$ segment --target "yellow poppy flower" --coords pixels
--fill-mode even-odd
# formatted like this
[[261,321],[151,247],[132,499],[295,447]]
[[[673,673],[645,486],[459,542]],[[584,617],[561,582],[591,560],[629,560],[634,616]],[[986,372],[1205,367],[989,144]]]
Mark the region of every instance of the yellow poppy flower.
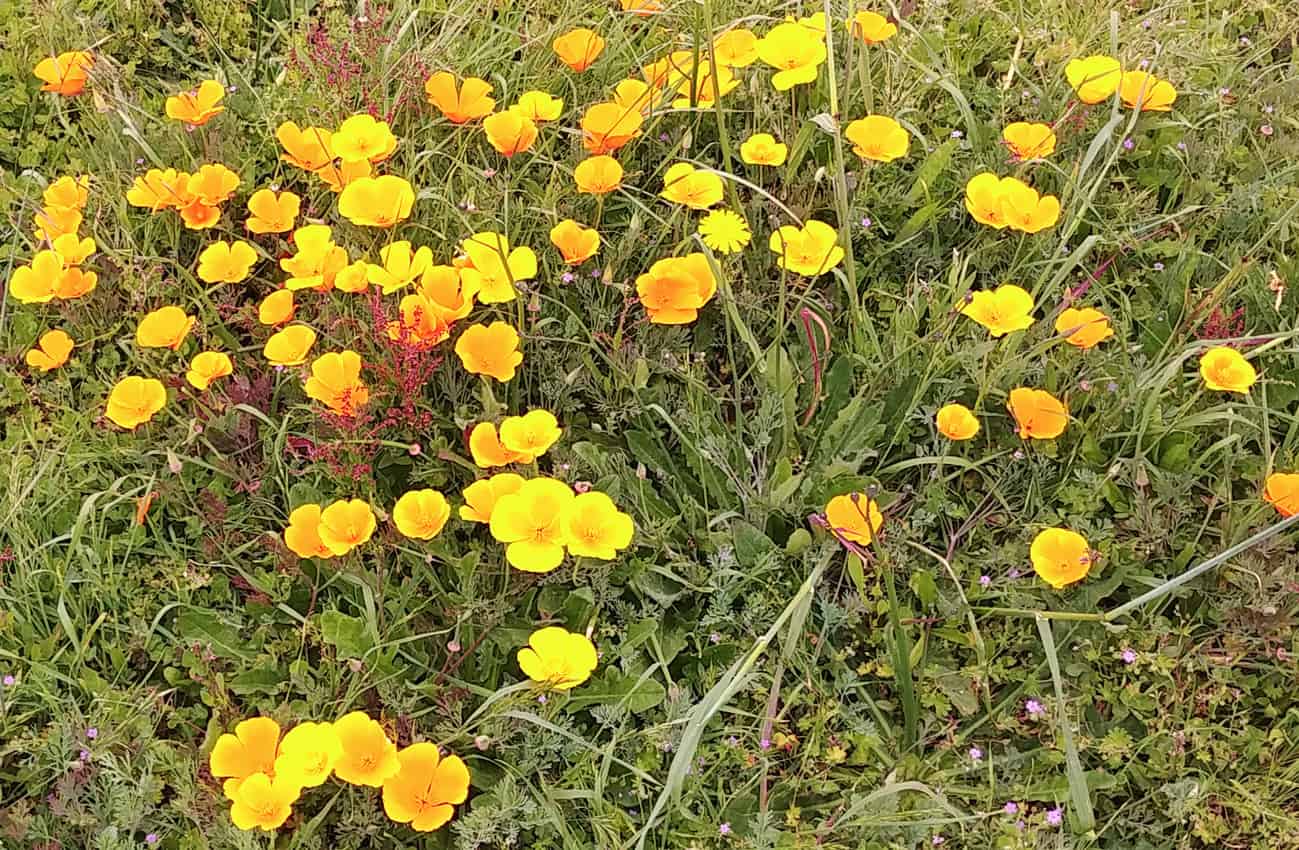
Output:
[[216,80],[205,80],[198,85],[196,89],[166,98],[165,111],[167,117],[183,122],[191,127],[202,126],[212,118],[224,111],[224,106],[219,105],[226,93],[224,86]]
[[65,331],[55,329],[46,332],[39,339],[36,345],[25,354],[25,361],[29,367],[45,372],[49,372],[62,366],[67,362],[74,347],[74,341]]
[[579,265],[596,254],[600,245],[600,238],[598,232],[582,225],[571,219],[565,219],[552,228],[549,235],[551,243],[559,250],[565,264],[572,265]]
[[980,431],[980,424],[976,416],[966,406],[956,403],[951,403],[944,406],[937,411],[935,423],[937,428],[942,435],[954,441],[961,441],[971,439]]
[[454,814],[455,806],[466,801],[471,777],[463,761],[455,755],[441,757],[437,744],[421,742],[410,745],[397,753],[399,768],[397,773],[383,783],[382,800],[385,813],[394,822],[408,824],[417,832],[428,832],[436,830],[447,823]]
[[388,228],[408,218],[415,200],[414,190],[408,181],[394,175],[384,175],[376,178],[370,177],[360,178],[348,184],[341,192],[338,205],[339,213],[355,225]]
[[717,280],[705,254],[695,252],[682,257],[670,257],[655,262],[646,273],[639,276],[636,281],[637,294],[652,324],[688,324],[698,319],[698,311],[715,296],[717,288]]
[[634,532],[634,525],[630,516],[617,509],[616,505],[606,494],[596,491],[589,491],[575,496],[566,508],[562,516],[563,534],[569,553],[576,557],[588,557],[604,560],[611,560],[617,557],[617,553],[630,545]]
[[562,519],[565,510],[576,496],[566,483],[547,478],[527,480],[517,492],[502,497],[495,505],[489,525],[492,536],[499,542],[506,544],[506,561],[518,569],[528,572],[545,573],[556,569],[563,560],[565,540]]
[[200,253],[198,261],[197,275],[203,281],[209,283],[225,282],[232,283],[241,281],[247,278],[252,266],[257,262],[257,254],[253,246],[242,240],[232,242],[218,241],[211,244]]
[[588,69],[605,48],[605,40],[597,33],[587,28],[575,28],[556,38],[552,44],[552,49],[564,64],[574,71],[581,72]]
[[303,364],[316,339],[316,332],[305,325],[291,325],[273,334],[264,345],[263,354],[272,365],[281,366],[291,366]]
[[387,122],[381,121],[366,113],[362,113],[348,117],[334,133],[331,140],[332,153],[345,163],[351,163],[365,160],[375,164],[385,161],[395,152],[398,143]]
[[249,199],[247,205],[250,215],[244,224],[250,232],[259,234],[288,232],[293,229],[300,210],[301,198],[291,191],[276,192],[270,189],[259,189]]
[[431,540],[439,534],[450,516],[450,507],[444,495],[434,489],[422,489],[405,492],[396,502],[392,514],[394,524],[402,535],[408,538],[423,540]]
[[521,671],[534,683],[556,690],[569,690],[587,681],[598,665],[597,651],[591,641],[582,634],[569,632],[561,627],[553,626],[534,631],[529,638],[528,646],[518,651],[517,658]]
[[864,160],[879,162],[889,162],[906,155],[909,148],[910,137],[906,130],[893,118],[879,115],[869,115],[863,118],[853,121],[845,128],[844,137],[853,144],[853,152]]
[[376,528],[376,520],[368,503],[359,499],[335,501],[322,510],[318,532],[322,543],[336,555],[340,556],[346,554],[369,540]]
[[514,473],[496,473],[489,478],[477,480],[464,489],[462,493],[465,504],[459,508],[459,516],[461,520],[488,524],[495,507],[501,497],[518,491],[526,480]]
[[1009,396],[1008,408],[1017,425],[1019,436],[1023,439],[1053,439],[1061,435],[1067,426],[1069,414],[1066,406],[1048,391],[1021,387],[1012,390]]
[[1035,537],[1030,547],[1030,557],[1035,573],[1056,590],[1084,579],[1094,562],[1094,556],[1086,539],[1075,532],[1061,528],[1046,528]]
[[135,336],[136,345],[147,348],[167,348],[177,351],[196,322],[196,318],[189,315],[180,307],[169,305],[147,313],[139,322]]
[[1247,394],[1257,379],[1257,371],[1236,349],[1220,345],[1204,352],[1199,361],[1199,370],[1207,388],[1211,390]]
[[485,81],[476,77],[468,77],[458,86],[454,75],[445,71],[432,74],[425,83],[425,91],[428,99],[451,123],[460,124],[483,117],[493,112],[496,102],[489,96],[493,87]]
[[972,319],[987,329],[993,338],[1030,327],[1036,321],[1032,315],[1034,307],[1031,295],[1021,287],[1011,284],[1005,284],[994,289],[972,292],[960,307],[960,313]]
[[332,724],[342,747],[342,754],[334,766],[334,773],[340,780],[353,785],[372,787],[380,787],[398,773],[401,767],[396,746],[389,738],[380,724],[362,711],[353,711],[337,720]]
[[1084,350],[1091,348],[1114,335],[1114,331],[1110,326],[1110,320],[1104,313],[1092,308],[1067,308],[1060,313],[1055,322],[1055,331],[1064,336],[1067,343]]
[[769,249],[778,255],[777,264],[788,271],[807,277],[814,277],[827,272],[843,261],[845,251],[837,243],[839,234],[832,226],[810,218],[801,229],[790,225],[783,226],[771,234],[769,241]]
[[156,413],[162,409],[166,401],[166,391],[162,383],[155,379],[136,376],[127,376],[116,383],[107,399],[106,414],[109,419],[120,427],[130,431],[151,420]]
[[212,351],[204,351],[192,358],[185,378],[192,386],[201,391],[207,390],[212,382],[233,373],[233,365],[229,356],[225,353]]

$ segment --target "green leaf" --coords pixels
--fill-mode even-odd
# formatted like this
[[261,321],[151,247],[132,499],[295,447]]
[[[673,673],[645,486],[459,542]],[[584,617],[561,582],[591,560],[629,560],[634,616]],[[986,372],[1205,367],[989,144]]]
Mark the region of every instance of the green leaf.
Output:
[[228,687],[235,694],[244,696],[256,693],[263,693],[269,695],[276,695],[281,691],[286,680],[284,673],[278,667],[267,665],[246,670],[228,681]]
[[176,634],[186,643],[197,643],[206,646],[218,657],[252,660],[257,656],[246,641],[242,639],[239,628],[224,621],[213,611],[202,609],[188,609],[179,614],[176,621]]
[[606,668],[602,674],[592,678],[589,682],[572,692],[572,696],[565,706],[566,711],[573,712],[598,704],[621,704],[634,713],[643,713],[661,704],[666,699],[666,688],[655,678],[643,678],[626,675],[615,668]]
[[778,547],[761,531],[749,523],[742,520],[738,520],[732,523],[732,535],[736,558],[741,565],[747,567],[757,567],[763,565],[764,561],[778,553]]
[[323,612],[319,617],[323,640],[335,647],[339,659],[361,658],[373,647],[373,643],[366,631],[365,623],[363,619],[346,615],[331,609]]

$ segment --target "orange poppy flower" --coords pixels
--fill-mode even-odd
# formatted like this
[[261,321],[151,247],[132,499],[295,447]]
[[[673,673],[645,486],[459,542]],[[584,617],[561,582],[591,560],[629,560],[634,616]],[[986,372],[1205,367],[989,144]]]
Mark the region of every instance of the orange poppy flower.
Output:
[[1123,74],[1119,60],[1105,55],[1094,55],[1088,57],[1071,60],[1065,67],[1066,76],[1081,102],[1090,105],[1110,98],[1119,87]]
[[388,817],[395,822],[409,824],[416,832],[433,832],[448,822],[454,814],[456,805],[465,802],[470,782],[470,775],[463,761],[455,755],[441,757],[437,744],[422,742],[410,745],[396,754],[401,768],[396,775],[384,782],[382,792],[383,808]]
[[311,366],[312,375],[306,380],[304,388],[307,396],[323,403],[334,413],[343,416],[354,416],[358,410],[366,405],[369,399],[368,389],[360,379],[362,361],[359,354],[349,349],[339,353],[332,352],[322,355],[314,360]]
[[334,133],[331,140],[332,152],[345,163],[352,163],[366,160],[373,164],[381,163],[389,158],[395,151],[398,143],[387,122],[381,121],[366,113],[362,113],[348,117]]
[[745,164],[767,166],[780,166],[786,161],[788,153],[788,146],[777,141],[770,133],[755,133],[743,142],[740,147],[741,159]]
[[21,303],[47,303],[55,298],[59,280],[64,271],[64,261],[56,251],[47,249],[36,253],[29,264],[19,266],[14,272],[8,284],[9,293]]
[[467,77],[457,88],[456,77],[446,70],[431,75],[425,83],[425,91],[429,102],[439,110],[448,121],[455,124],[462,124],[491,114],[495,108],[495,101],[490,96],[493,86],[478,77]]
[[530,149],[537,139],[538,131],[534,122],[515,106],[505,111],[492,114],[483,120],[483,127],[489,142],[496,151],[507,158]]
[[284,541],[290,550],[302,558],[315,558],[326,559],[334,557],[334,553],[320,540],[319,531],[322,510],[320,505],[308,503],[300,506],[290,513],[288,525],[283,532]]
[[564,103],[563,99],[554,97],[545,91],[533,90],[521,95],[515,105],[520,112],[535,123],[557,120],[561,115]]
[[197,199],[179,209],[183,224],[189,229],[198,230],[210,228],[216,225],[220,219],[221,211],[220,207],[207,204]]
[[137,346],[149,348],[168,348],[174,351],[179,349],[196,322],[195,317],[189,316],[181,307],[169,305],[147,313],[138,324],[135,339]]
[[358,260],[343,267],[336,273],[333,283],[334,287],[341,292],[354,293],[359,293],[367,291],[369,282],[368,277],[370,265],[363,260]]
[[33,348],[26,353],[25,361],[29,367],[45,372],[49,372],[62,366],[67,362],[74,347],[74,341],[65,331],[54,329],[43,334]]
[[1056,332],[1065,336],[1065,341],[1071,345],[1086,350],[1113,336],[1114,332],[1110,325],[1110,319],[1104,313],[1092,308],[1067,308],[1060,313],[1055,323]]
[[380,250],[381,265],[369,264],[367,272],[368,282],[380,286],[383,294],[390,294],[411,285],[432,266],[432,250],[424,245],[415,250],[407,239],[389,243]]
[[259,189],[249,199],[247,205],[250,215],[244,225],[250,232],[259,234],[288,232],[292,230],[300,211],[301,200],[299,196],[289,191],[276,192],[270,189]]
[[205,351],[196,355],[191,361],[185,377],[192,386],[201,391],[206,391],[214,380],[233,374],[233,365],[229,356],[225,353],[212,351]]
[[564,219],[549,232],[550,240],[560,252],[565,263],[569,265],[579,265],[594,255],[599,250],[600,240],[598,232],[582,225],[571,219]]
[[362,178],[371,176],[373,169],[371,163],[366,158],[352,162],[329,162],[314,173],[335,193],[340,193],[350,184]]
[[272,335],[264,345],[263,354],[272,365],[281,366],[290,366],[303,364],[316,339],[315,331],[304,325],[290,325]]
[[552,44],[552,48],[561,61],[575,72],[586,71],[605,48],[605,40],[597,33],[587,28],[576,28],[556,38]]
[[83,296],[96,289],[97,277],[96,272],[86,272],[76,267],[64,269],[57,280],[54,292],[55,297],[65,300],[72,300]]
[[217,206],[229,199],[240,184],[239,176],[222,164],[203,164],[196,173],[191,175],[187,183],[188,194],[195,199],[210,206]]
[[1247,394],[1257,379],[1257,372],[1251,363],[1235,349],[1225,346],[1218,346],[1205,351],[1199,362],[1199,370],[1207,388],[1211,390]]
[[414,293],[403,297],[399,306],[399,320],[388,323],[387,332],[390,339],[421,350],[433,347],[449,337],[449,325],[441,317],[439,310],[422,294]]
[[70,175],[64,175],[48,185],[43,192],[42,199],[44,208],[53,208],[57,207],[83,209],[88,199],[89,189],[89,175],[74,177]]
[[200,279],[208,283],[226,282],[231,283],[242,281],[247,278],[253,265],[257,262],[257,254],[253,246],[242,240],[232,242],[218,241],[211,244],[200,253],[198,260],[197,274]]
[[708,303],[716,293],[717,283],[705,254],[695,252],[682,257],[669,257],[655,262],[648,271],[637,278],[636,285],[637,294],[652,324],[687,324],[697,319],[699,309]]
[[826,506],[824,513],[827,522],[838,536],[862,546],[868,546],[885,521],[876,501],[861,493],[852,493],[833,497]]
[[312,288],[323,291],[333,287],[336,275],[348,264],[347,250],[332,241],[332,229],[327,225],[306,225],[295,230],[292,239],[297,253],[280,261],[280,268],[291,276],[285,281],[285,288],[295,290]]
[[121,379],[112,389],[107,400],[106,413],[107,417],[118,426],[132,431],[140,425],[148,422],[166,403],[166,390],[159,380],[131,375]]
[[681,80],[677,87],[676,96],[672,102],[672,107],[678,109],[701,108],[711,108],[721,96],[728,94],[739,86],[740,81],[727,66],[723,65],[714,73],[713,63],[709,60],[700,62],[693,73]]
[[91,53],[83,51],[73,51],[42,59],[34,68],[32,73],[43,82],[42,91],[52,92],[65,96],[77,95],[83,90],[88,78],[87,71],[94,65],[94,59]]
[[434,265],[424,272],[417,289],[419,295],[423,297],[442,323],[449,325],[467,316],[474,306],[475,294],[465,283],[460,269],[453,266],[441,265]]
[[906,130],[893,118],[879,115],[870,115],[849,123],[844,132],[844,137],[853,144],[853,152],[864,160],[879,162],[889,162],[906,155],[909,148],[910,137]]
[[898,31],[896,24],[876,12],[863,10],[856,12],[854,16],[846,21],[847,28],[853,36],[860,39],[868,46],[876,45],[894,36]]
[[526,246],[517,246],[511,249],[505,235],[488,231],[474,234],[462,241],[461,246],[468,261],[461,272],[464,287],[471,292],[483,303],[504,303],[516,298],[516,283],[534,278],[538,271],[536,253]]
[[1032,314],[1034,304],[1031,295],[1021,287],[1011,284],[1005,284],[993,290],[983,290],[972,292],[959,308],[960,313],[982,325],[995,338],[1030,327],[1036,321]]
[[1023,439],[1054,439],[1062,434],[1068,422],[1068,411],[1065,405],[1046,390],[1019,387],[1012,390],[1009,397],[1008,408],[1017,425],[1019,436]]
[[81,211],[75,208],[55,207],[46,207],[39,210],[34,217],[34,232],[37,239],[52,242],[61,236],[78,232],[83,218]]
[[980,423],[976,416],[964,405],[953,403],[945,405],[937,411],[935,423],[937,428],[942,435],[954,441],[961,441],[971,439],[980,431]]
[[168,97],[165,104],[165,110],[167,117],[180,121],[192,127],[201,126],[217,115],[224,111],[224,107],[219,104],[227,92],[222,84],[214,80],[205,80],[194,90]]
[[376,528],[376,520],[368,503],[359,499],[335,501],[322,510],[318,532],[323,543],[335,556],[342,556],[368,541]]
[[695,210],[704,210],[721,201],[724,193],[724,186],[720,177],[712,171],[700,170],[690,163],[680,162],[672,165],[664,175],[664,188],[660,196],[671,202],[681,204]]
[[462,493],[465,503],[459,510],[459,519],[466,521],[488,524],[496,504],[503,496],[518,492],[525,480],[519,475],[512,473],[498,473],[489,478],[477,480],[464,489]]
[[1273,505],[1282,517],[1290,517],[1299,512],[1299,474],[1291,473],[1273,473],[1266,479],[1263,496],[1266,501]]
[[606,194],[620,187],[624,173],[622,166],[613,158],[607,155],[597,155],[588,158],[579,163],[574,170],[574,178],[579,192],[598,195]]
[[1144,71],[1125,71],[1122,76],[1119,86],[1119,93],[1125,107],[1147,111],[1170,111],[1177,97],[1177,93],[1172,84]]
[[1055,225],[1059,218],[1061,210],[1058,198],[1051,195],[1040,196],[1036,190],[1014,177],[1005,177],[1000,182],[1002,216],[1010,228],[1026,233],[1035,233]]
[[402,535],[410,539],[431,540],[440,533],[450,516],[450,506],[443,494],[433,489],[422,489],[405,492],[397,501],[392,512],[393,523]]
[[1056,150],[1057,138],[1051,125],[1043,123],[1014,122],[1003,128],[1002,139],[1017,160],[1044,158],[1050,156]]
[[280,289],[266,296],[259,305],[258,312],[258,319],[261,324],[273,326],[282,324],[292,319],[295,311],[294,296],[293,291],[286,289]]
[[282,160],[302,169],[314,172],[331,163],[334,158],[332,147],[332,131],[319,127],[299,128],[295,122],[289,121],[280,124],[275,135],[285,152],[281,157]]
[[621,81],[615,86],[612,102],[626,109],[635,110],[643,114],[648,114],[657,103],[660,98],[660,91],[641,80],[632,78]]
[[583,144],[590,154],[604,154],[613,152],[624,146],[638,134],[643,123],[643,117],[639,111],[626,108],[616,103],[608,102],[600,102],[588,108],[580,122],[583,133]]
[[548,450],[562,435],[562,431],[555,416],[547,410],[537,409],[520,416],[509,416],[504,419],[499,428],[499,440],[505,450],[517,454],[522,462],[531,463]]
[[635,16],[648,16],[660,13],[665,9],[659,0],[620,0],[621,10],[629,13]]
[[769,236],[769,249],[777,255],[777,265],[791,272],[807,277],[814,277],[829,271],[840,263],[845,255],[844,249],[838,245],[839,233],[831,225],[809,218],[801,229],[791,225],[783,226]]
[[460,336],[455,345],[455,351],[466,371],[491,377],[500,382],[507,382],[514,377],[516,369],[522,362],[524,356],[518,349],[520,338],[518,332],[507,323],[498,321],[489,325],[479,324],[471,325]]
[[408,218],[415,200],[415,194],[411,184],[404,179],[393,175],[384,175],[376,178],[370,177],[361,178],[347,185],[339,196],[339,213],[355,225],[388,228]]
[[161,170],[154,168],[135,178],[132,186],[126,193],[127,202],[133,206],[147,208],[154,212],[167,208],[178,208],[189,202],[188,183],[190,175],[172,168]]
[[65,268],[70,268],[79,266],[89,258],[96,250],[96,243],[92,237],[81,238],[76,233],[68,233],[55,238],[52,243],[52,248],[61,258]]

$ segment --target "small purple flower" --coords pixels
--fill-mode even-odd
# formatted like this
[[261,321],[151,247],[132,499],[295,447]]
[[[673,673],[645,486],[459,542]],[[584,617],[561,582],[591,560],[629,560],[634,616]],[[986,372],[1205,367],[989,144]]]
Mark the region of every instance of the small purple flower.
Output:
[[868,229],[873,225],[872,219],[868,217],[861,218],[861,225],[864,229]]
[[1028,699],[1025,704],[1025,709],[1028,714],[1033,717],[1038,717],[1045,714],[1045,709],[1041,702],[1035,699]]
[[1058,806],[1049,810],[1048,810],[1045,817],[1048,824],[1054,826],[1062,825],[1063,815],[1062,807]]
[[87,749],[82,748],[79,753],[79,760],[82,762],[88,762],[91,760],[92,756],[91,752]]
[[658,137],[659,141],[665,143],[670,141],[670,137],[668,133],[664,132],[661,132]]
[[1266,137],[1271,137],[1274,131],[1272,125],[1268,124],[1263,124],[1260,128],[1259,132]]
[[1018,579],[1021,575],[1020,569],[1012,567],[1009,570],[1007,574],[1008,578],[1013,579]]
[[1137,659],[1137,653],[1130,648],[1125,648],[1120,655],[1125,664],[1133,664]]
[[571,283],[575,278],[574,274],[570,272],[564,272],[561,276],[561,280],[565,283]]
[[722,637],[718,632],[714,632],[710,634],[709,639],[712,644],[720,644]]
[[1122,144],[1125,150],[1132,151],[1135,147],[1135,143],[1133,139],[1129,137],[1130,138],[1125,138]]
[[1219,90],[1219,96],[1224,97],[1228,96],[1230,93],[1230,87],[1221,87]]
[[984,588],[989,587],[992,581],[991,577],[985,574],[980,576],[978,580],[980,586]]
[[954,129],[950,135],[952,139],[959,139],[963,138],[963,132],[958,129]]
[[1165,270],[1165,265],[1161,262],[1157,261],[1152,266],[1153,270],[1159,272]]
[[727,740],[727,744],[732,747],[738,746],[739,742],[738,738],[735,736],[730,736]]
[[719,834],[725,836],[731,834],[731,826],[729,822],[724,822],[719,825]]
[[932,846],[939,846],[945,843],[945,838],[941,835],[934,835],[931,840]]
[[542,694],[537,697],[537,702],[543,705],[547,703],[547,699],[546,695]]
[[494,177],[496,173],[496,169],[492,168],[485,168],[482,172],[483,178],[488,179]]
[[1016,823],[1016,829],[1022,832],[1026,827],[1026,823],[1023,819],[1019,819]]
[[1016,815],[1019,811],[1019,807],[1015,801],[1007,801],[1003,808],[1004,812],[1009,815]]
[[765,737],[760,740],[759,746],[763,751],[771,749],[771,740]]
[[1119,388],[1117,382],[1111,381],[1107,383],[1106,388],[1108,392],[1113,393],[1117,392]]
[[237,86],[233,85],[231,85],[228,89],[229,94],[230,93],[235,93],[237,90]]
[[972,761],[978,762],[982,760],[984,753],[979,747],[975,746],[969,749],[968,754]]
[[458,653],[462,649],[461,645],[458,641],[454,639],[447,644],[447,649],[449,653]]
[[1143,29],[1150,29],[1153,23],[1148,19],[1143,20],[1141,25]]
[[1241,46],[1248,47],[1252,45],[1252,41],[1246,36],[1240,36],[1239,42]]
[[85,730],[85,735],[87,739],[93,740],[97,738],[99,733],[97,727],[91,727]]
[[598,268],[593,268],[590,273],[590,276],[594,279],[599,279],[602,274],[601,270]]
[[1144,69],[1149,66],[1149,60],[1144,58],[1139,61],[1139,68]]
[[16,678],[11,674],[6,674],[3,678],[2,682],[5,687],[12,687],[16,682]]
[[153,845],[159,842],[159,836],[155,833],[150,832],[145,836],[144,840],[147,845]]
[[1016,449],[1012,454],[1012,458],[1015,460],[1023,460],[1025,456],[1024,452],[1020,449]]
[[1266,104],[1263,108],[1263,112],[1266,114],[1273,114],[1274,110],[1274,106],[1270,104]]
[[1184,141],[1180,141],[1175,145],[1179,151],[1187,151],[1187,146]]

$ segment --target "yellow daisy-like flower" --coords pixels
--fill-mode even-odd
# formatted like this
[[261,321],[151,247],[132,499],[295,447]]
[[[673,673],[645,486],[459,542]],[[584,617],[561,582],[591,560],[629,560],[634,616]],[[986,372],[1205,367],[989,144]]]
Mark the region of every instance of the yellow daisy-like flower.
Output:
[[729,254],[738,252],[750,243],[751,232],[744,218],[731,210],[715,210],[706,215],[698,224],[698,232],[705,245],[716,253]]

